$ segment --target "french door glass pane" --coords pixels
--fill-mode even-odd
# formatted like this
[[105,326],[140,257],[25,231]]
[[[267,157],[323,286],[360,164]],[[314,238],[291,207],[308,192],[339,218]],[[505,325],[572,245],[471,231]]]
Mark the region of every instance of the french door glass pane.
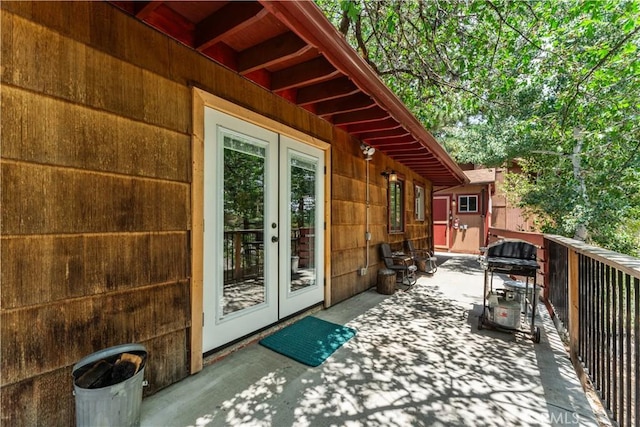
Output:
[[389,182],[389,231],[394,232],[403,231],[404,227],[403,216],[404,218],[404,209],[403,190],[402,181]]
[[294,292],[315,285],[316,280],[315,263],[315,245],[316,207],[317,197],[316,192],[317,162],[304,158],[300,158],[293,156],[290,160],[290,179],[291,187],[290,204],[291,226],[291,272],[290,291]]
[[264,202],[266,151],[264,145],[245,136],[225,131],[224,140],[224,179],[223,189],[224,211],[224,241],[223,245],[224,263],[224,274],[221,307],[224,316],[265,302],[266,298],[264,278]]

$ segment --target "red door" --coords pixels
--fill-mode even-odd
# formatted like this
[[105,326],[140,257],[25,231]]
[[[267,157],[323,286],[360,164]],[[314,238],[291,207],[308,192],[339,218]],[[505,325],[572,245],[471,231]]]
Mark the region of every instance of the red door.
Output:
[[450,247],[449,242],[449,210],[450,200],[449,196],[435,196],[433,199],[433,225],[434,245],[436,249],[442,249],[449,250]]

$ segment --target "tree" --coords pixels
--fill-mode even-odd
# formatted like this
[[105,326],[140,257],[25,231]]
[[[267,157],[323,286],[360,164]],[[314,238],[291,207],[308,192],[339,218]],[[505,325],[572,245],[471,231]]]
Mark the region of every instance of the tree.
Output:
[[579,238],[621,252],[640,256],[640,135],[638,123],[640,104],[640,15],[638,2],[610,0],[562,2],[554,1],[498,1],[448,0],[410,1],[318,0],[318,3],[362,56],[458,161],[497,166],[517,159],[526,174],[508,179],[508,190],[515,195],[525,209],[539,218],[543,231]]
[[225,148],[224,155],[224,203],[225,231],[240,230],[254,228],[263,228],[263,221],[265,173],[264,160],[260,155],[252,154],[249,150],[241,151],[234,149]]

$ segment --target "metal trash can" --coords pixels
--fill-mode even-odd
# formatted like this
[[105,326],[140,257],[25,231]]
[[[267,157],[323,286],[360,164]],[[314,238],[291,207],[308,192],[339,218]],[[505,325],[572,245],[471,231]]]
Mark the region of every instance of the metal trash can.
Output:
[[[78,362],[73,368],[74,390],[76,409],[76,423],[77,427],[86,426],[140,426],[140,412],[144,383],[144,372],[147,356],[146,348],[139,344],[125,344],[108,348],[89,355]],[[100,387],[100,382],[95,381],[96,387],[88,388],[79,386],[91,380],[91,374],[100,369],[102,363],[114,366],[123,354],[141,357],[141,361],[134,375],[120,382]]]

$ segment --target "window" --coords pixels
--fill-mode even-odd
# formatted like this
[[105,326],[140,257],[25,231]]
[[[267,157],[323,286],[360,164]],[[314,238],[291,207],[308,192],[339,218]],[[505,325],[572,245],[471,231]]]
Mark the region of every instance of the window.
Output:
[[415,219],[418,221],[425,221],[425,202],[424,187],[417,185],[415,185],[415,206],[414,210],[415,214]]
[[400,180],[389,182],[389,196],[388,200],[389,206],[389,232],[391,233],[404,231],[404,205],[403,182]]
[[458,196],[458,213],[474,213],[478,212],[478,195],[470,195],[468,196]]

